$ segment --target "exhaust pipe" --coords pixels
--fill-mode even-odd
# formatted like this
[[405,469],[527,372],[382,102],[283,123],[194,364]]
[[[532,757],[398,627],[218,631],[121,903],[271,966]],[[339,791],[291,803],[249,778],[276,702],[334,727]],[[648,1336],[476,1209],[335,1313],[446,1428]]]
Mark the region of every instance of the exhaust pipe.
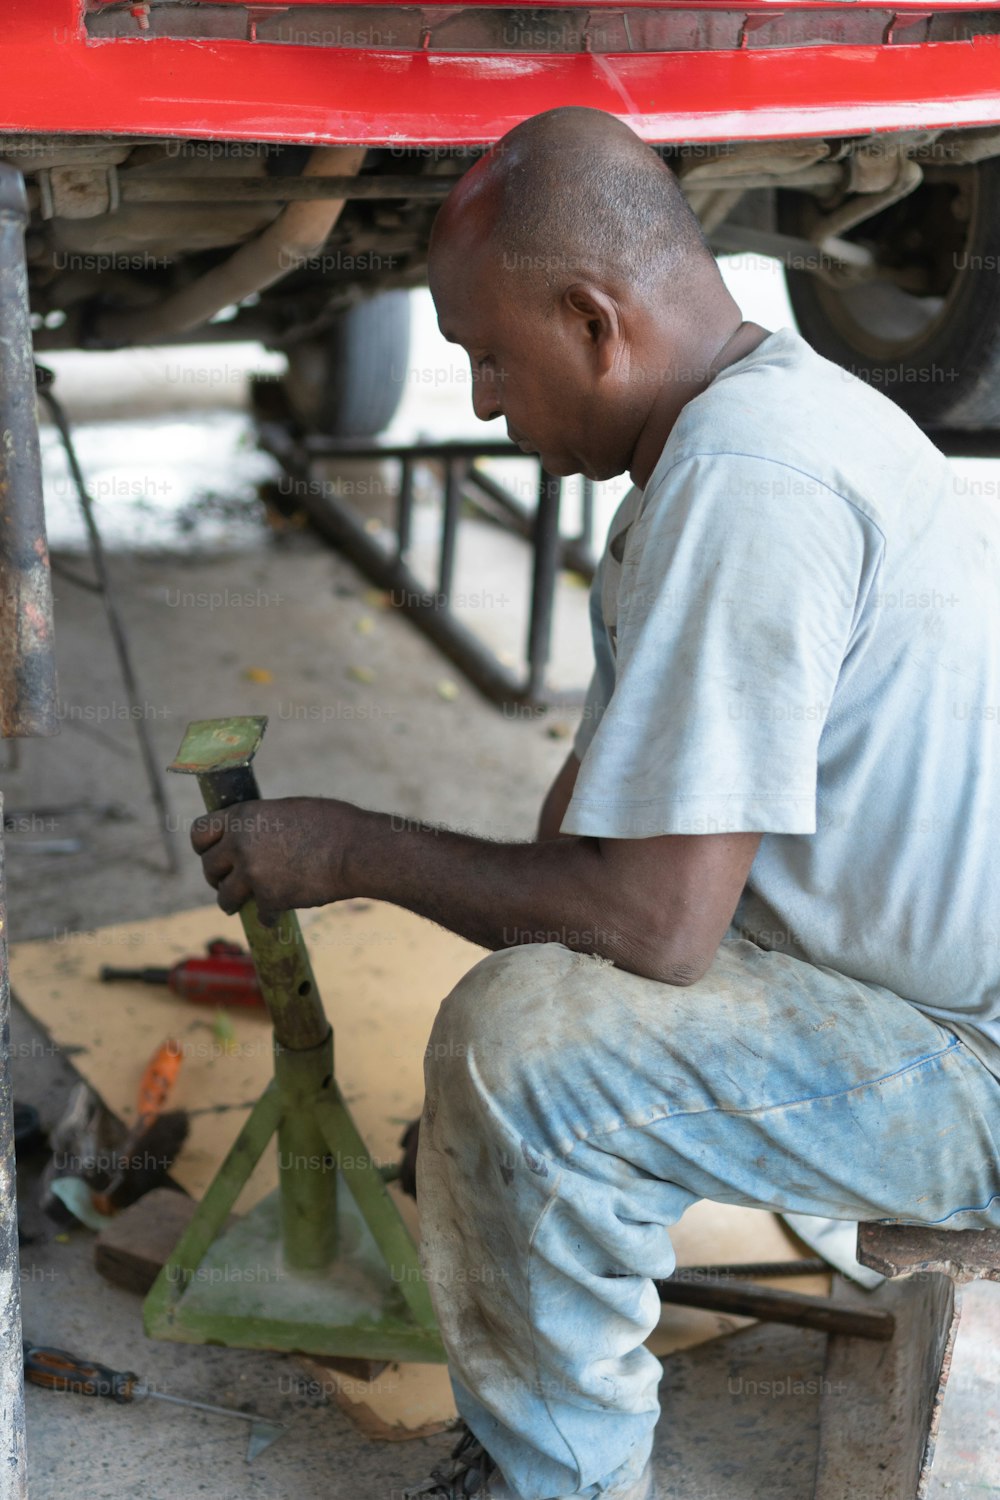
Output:
[[[242,246],[231,257],[184,288],[151,305],[98,316],[87,340],[89,347],[119,347],[190,332],[208,322],[216,313],[270,286],[322,249],[345,204],[345,199],[292,201],[260,235]],[[337,147],[315,149],[302,173],[303,177],[356,176],[367,152],[365,147]]]

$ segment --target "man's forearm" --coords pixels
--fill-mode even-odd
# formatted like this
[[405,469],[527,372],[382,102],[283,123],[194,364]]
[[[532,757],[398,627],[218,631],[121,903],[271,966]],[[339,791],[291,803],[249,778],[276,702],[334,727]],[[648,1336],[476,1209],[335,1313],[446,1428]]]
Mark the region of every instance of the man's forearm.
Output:
[[543,843],[495,843],[455,832],[410,826],[382,813],[359,812],[356,836],[343,852],[342,881],[354,894],[395,903],[432,920],[482,946],[493,950],[531,942],[554,941],[577,951],[598,954],[633,972],[650,973],[650,957],[640,936],[641,925],[630,912],[618,909],[609,888],[609,869],[596,839],[563,838]]
[[205,815],[192,823],[191,840],[223,910],[235,914],[252,896],[264,921],[274,920],[281,911],[366,896],[403,906],[491,949],[549,941],[609,959],[625,970],[674,985],[691,984],[707,972],[730,921],[761,838],[757,833],[610,839],[568,836],[527,843],[496,843],[360,808],[335,799],[290,798],[247,804]]

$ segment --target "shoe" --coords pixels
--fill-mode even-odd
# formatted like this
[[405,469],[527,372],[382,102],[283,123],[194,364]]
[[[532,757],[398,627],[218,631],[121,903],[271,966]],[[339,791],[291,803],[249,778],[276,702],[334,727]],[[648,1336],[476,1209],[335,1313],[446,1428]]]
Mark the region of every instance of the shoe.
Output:
[[[433,1500],[519,1500],[506,1483],[496,1463],[463,1421],[458,1424],[461,1435],[448,1461],[421,1483],[402,1492],[402,1500],[418,1500],[421,1496]],[[602,1495],[601,1500],[655,1500],[652,1460],[650,1458],[639,1477],[625,1488],[617,1488]]]

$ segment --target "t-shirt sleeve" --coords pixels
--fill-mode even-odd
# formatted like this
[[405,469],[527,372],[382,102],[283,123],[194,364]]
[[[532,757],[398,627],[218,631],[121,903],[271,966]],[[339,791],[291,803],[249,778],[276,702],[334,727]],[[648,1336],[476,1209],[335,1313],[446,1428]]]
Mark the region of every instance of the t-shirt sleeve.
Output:
[[879,550],[880,534],[852,504],[820,481],[771,460],[736,454],[700,456],[679,461],[648,496],[630,531],[622,560],[615,620],[602,622],[615,682],[597,720],[581,729],[582,765],[562,826],[563,833],[624,838],[739,831],[805,834],[815,832],[819,740]]

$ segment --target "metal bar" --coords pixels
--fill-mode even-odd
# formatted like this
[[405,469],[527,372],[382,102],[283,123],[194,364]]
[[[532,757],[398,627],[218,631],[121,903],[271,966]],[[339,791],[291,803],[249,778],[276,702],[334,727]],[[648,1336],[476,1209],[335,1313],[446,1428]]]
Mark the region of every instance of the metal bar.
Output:
[[333,1074],[333,1033],[329,1030],[323,1043],[309,1051],[285,1049],[275,1044],[275,1077],[285,1106],[278,1134],[278,1156],[284,1262],[291,1268],[310,1271],[321,1270],[335,1258],[337,1237],[336,1213],[337,1163],[327,1161],[328,1152],[314,1106],[324,1087],[329,1087]]
[[[17,170],[0,163],[0,736],[52,735],[59,730],[53,636],[51,575],[46,538],[24,238],[28,215],[24,180]],[[2,797],[0,793],[0,1429],[0,1500],[27,1500],[23,1365],[12,1080],[10,1073],[10,1000]]]
[[679,1267],[669,1281],[677,1283],[692,1283],[704,1281],[732,1280],[778,1279],[830,1274],[832,1269],[828,1262],[818,1257],[789,1261],[776,1261]]
[[183,1308],[183,1317],[163,1328],[145,1325],[152,1337],[167,1337],[174,1341],[249,1349],[278,1350],[324,1356],[355,1357],[388,1361],[442,1363],[446,1361],[437,1330],[419,1325],[401,1312],[398,1320],[382,1316],[377,1322],[360,1320],[353,1326],[338,1325],[332,1332],[324,1317],[320,1298],[313,1316],[295,1320],[259,1313],[232,1314]]
[[581,526],[578,540],[586,553],[592,557],[593,549],[594,505],[594,482],[585,476],[582,480],[581,495]]
[[[279,202],[330,200],[410,200],[441,201],[461,178],[462,173],[410,175],[328,176],[309,178],[247,177],[183,177],[171,178],[140,175],[138,168],[118,175],[119,198],[122,203]],[[762,172],[738,174],[723,167],[713,173],[700,166],[695,177],[682,176],[681,183],[686,190],[737,188],[742,191],[752,189],[837,187],[843,180],[843,168],[838,164],[819,164],[789,173]]]
[[166,1333],[173,1338],[174,1310],[194,1276],[210,1245],[219,1234],[242,1189],[279,1126],[283,1106],[280,1093],[272,1081],[253,1107],[185,1231],[159,1274],[144,1303],[144,1328],[153,1337]]
[[[393,557],[371,539],[356,515],[329,495],[317,496],[309,482],[311,453],[321,451],[321,445],[311,439],[299,448],[283,425],[264,422],[259,427],[259,445],[274,456],[290,476],[302,483],[302,505],[319,535],[348,558],[380,588],[388,592],[396,604],[463,673],[484,696],[499,704],[579,704],[581,694],[546,691],[543,698],[530,699],[526,680],[508,670],[480,640],[449,612],[399,558]],[[415,457],[437,456],[425,450],[456,448],[471,457],[484,452],[477,444],[446,444],[397,447],[396,454],[413,451]],[[394,449],[367,448],[371,455],[392,456]],[[334,451],[348,453],[349,449],[336,447]]]
[[[274,1028],[275,1040],[282,1048],[308,1051],[326,1042],[329,1029],[295,912],[282,912],[273,927],[265,927],[260,921],[255,902],[251,900],[244,904],[239,914]],[[260,801],[260,794],[251,767],[196,774],[207,810],[212,812],[246,801]]]
[[446,463],[443,500],[443,511],[439,558],[438,591],[445,605],[450,607],[453,582],[461,481],[463,466],[458,460],[451,459]]
[[415,1244],[378,1170],[372,1160],[335,1081],[331,1082],[314,1108],[326,1143],[334,1155],[335,1164],[342,1173],[360,1212],[380,1249],[392,1277],[416,1322],[423,1328],[436,1328],[435,1315]]
[[444,460],[451,458],[473,460],[480,457],[516,458],[526,462],[537,462],[534,456],[505,441],[488,441],[464,440],[405,442],[384,444],[377,442],[339,439],[320,434],[308,434],[301,442],[302,455],[310,459],[326,459],[344,457],[378,460],[391,458],[402,459],[409,457],[415,461]]
[[472,464],[465,477],[466,484],[493,502],[495,509],[486,512],[495,518],[498,509],[504,525],[527,540],[531,540],[535,522],[534,512],[498,481]]
[[28,215],[23,178],[15,169],[0,163],[0,434],[0,621],[0,736],[52,735],[58,732],[57,693],[53,645],[51,577],[46,539],[24,239]]
[[0,1048],[0,1420],[0,1500],[26,1500],[27,1495],[19,1254],[17,1224],[13,1107],[8,1048],[10,1005],[2,820],[3,798],[0,792],[0,1036],[4,1043]]
[[[464,497],[480,514],[529,541],[533,540],[535,521],[534,512],[527,508],[503,485],[474,466],[470,466],[465,475]],[[587,578],[592,578],[596,567],[596,562],[582,535],[576,538],[560,536],[560,567],[569,568]]]
[[406,555],[411,543],[414,495],[413,497],[414,472],[413,461],[407,457],[403,457],[399,491],[397,499],[397,557],[401,559]]
[[137,171],[118,174],[120,200],[124,203],[200,202],[216,204],[226,202],[281,202],[327,200],[361,200],[410,198],[436,201],[444,198],[461,176],[374,175],[367,177],[342,175],[289,178],[267,177],[220,177],[188,178],[140,177]]
[[93,506],[72,438],[65,410],[50,388],[43,384],[40,391],[59,433],[76,491],[87,534],[89,551],[128,702],[147,779],[158,815],[160,836],[170,874],[176,874],[178,869],[177,853],[170,826],[170,810],[164,781],[143,710],[125,629],[119,611]]
[[825,1298],[769,1289],[742,1282],[707,1284],[679,1283],[671,1279],[654,1282],[662,1302],[696,1307],[774,1322],[816,1329],[823,1332],[849,1335],[853,1337],[887,1341],[893,1337],[895,1322],[892,1314],[845,1307]]
[[561,494],[561,479],[540,472],[537,510],[535,519],[531,603],[527,647],[529,696],[534,699],[542,692],[550,654],[556,582],[560,558],[559,522]]

